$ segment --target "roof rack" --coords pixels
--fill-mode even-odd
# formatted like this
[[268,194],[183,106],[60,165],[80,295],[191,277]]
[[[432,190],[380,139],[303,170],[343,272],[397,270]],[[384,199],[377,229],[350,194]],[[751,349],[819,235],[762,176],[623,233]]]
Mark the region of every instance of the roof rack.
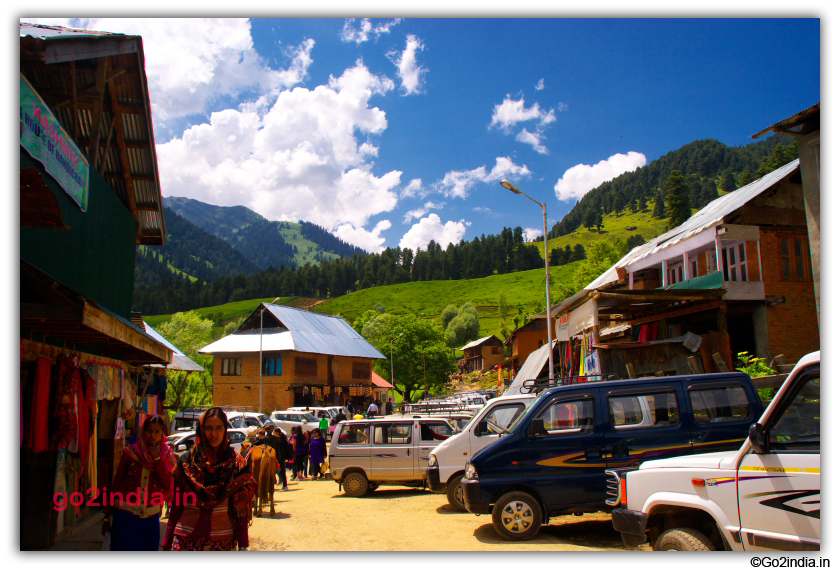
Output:
[[[591,375],[582,375],[570,378],[556,378],[552,379],[546,378],[533,379],[525,380],[520,387],[520,393],[527,394],[539,393],[547,389],[579,382],[601,382],[620,379],[617,374],[593,374]],[[588,380],[579,380],[584,377]]]

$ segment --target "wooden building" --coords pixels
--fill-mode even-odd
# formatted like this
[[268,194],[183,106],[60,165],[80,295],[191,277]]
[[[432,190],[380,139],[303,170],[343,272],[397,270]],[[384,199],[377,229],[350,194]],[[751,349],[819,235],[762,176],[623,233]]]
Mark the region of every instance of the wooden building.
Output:
[[463,357],[458,364],[461,372],[482,371],[489,370],[505,360],[504,351],[504,344],[498,337],[492,335],[477,340],[470,343],[461,348],[463,352]]
[[215,405],[248,406],[266,413],[295,406],[340,405],[352,400],[357,409],[372,398],[375,387],[372,381],[372,360],[386,358],[341,318],[301,310],[289,307],[263,303],[247,318],[236,332],[203,348],[198,352],[214,355],[214,401]]
[[[20,549],[47,548],[83,525],[96,523],[99,509],[88,504],[96,489],[109,485],[125,444],[124,430],[143,417],[138,391],[145,378],[140,367],[146,364],[169,364],[174,352],[131,321],[136,245],[162,245],[166,237],[141,37],[20,23],[20,385],[22,418],[20,488]],[[57,510],[54,501],[55,494],[73,490],[86,495],[82,507]],[[76,418],[76,424],[60,424],[57,410]],[[71,411],[65,403],[76,402]]]

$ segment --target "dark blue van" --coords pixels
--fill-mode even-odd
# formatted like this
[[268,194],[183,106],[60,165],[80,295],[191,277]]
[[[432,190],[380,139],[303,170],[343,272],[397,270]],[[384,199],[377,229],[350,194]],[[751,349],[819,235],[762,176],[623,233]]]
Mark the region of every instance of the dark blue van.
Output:
[[763,407],[750,377],[743,372],[671,377],[658,377],[574,384],[546,390],[520,417],[507,434],[475,455],[468,464],[461,484],[467,511],[477,514],[492,514],[495,529],[502,537],[512,540],[525,540],[533,537],[552,516],[606,510],[606,470],[631,466],[650,459],[734,449],[742,444],[751,424],[759,420]]

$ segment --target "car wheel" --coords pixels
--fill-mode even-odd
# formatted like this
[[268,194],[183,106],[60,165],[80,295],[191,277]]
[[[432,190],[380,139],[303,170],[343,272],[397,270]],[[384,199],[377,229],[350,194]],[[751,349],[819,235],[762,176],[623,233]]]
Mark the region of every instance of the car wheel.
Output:
[[695,529],[689,528],[675,528],[662,533],[658,538],[653,549],[656,551],[713,551],[715,548],[710,539],[701,532]]
[[493,525],[499,535],[508,540],[527,540],[532,538],[538,533],[542,523],[542,512],[538,501],[530,494],[518,491],[514,491],[504,495],[496,502],[492,513]]
[[357,472],[352,472],[345,477],[342,483],[346,495],[353,497],[362,497],[369,491],[369,485],[367,477],[363,473]]
[[448,484],[446,493],[449,503],[456,512],[466,512],[467,510],[464,503],[463,492],[461,482],[463,478],[463,474],[459,474],[452,478]]

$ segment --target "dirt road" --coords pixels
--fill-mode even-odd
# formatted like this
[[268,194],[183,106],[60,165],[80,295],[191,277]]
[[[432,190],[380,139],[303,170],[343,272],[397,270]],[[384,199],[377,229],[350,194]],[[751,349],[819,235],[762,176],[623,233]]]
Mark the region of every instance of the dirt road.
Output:
[[477,516],[453,511],[444,496],[402,487],[383,486],[363,498],[350,498],[339,492],[338,485],[333,481],[290,482],[289,491],[275,490],[275,516],[270,519],[266,511],[263,518],[255,518],[250,530],[251,550],[324,551],[326,544],[329,550],[366,551],[556,551],[625,550],[619,534],[613,530],[609,515],[603,513],[555,518],[535,539],[525,542],[510,542],[502,540],[494,530],[490,515]]

